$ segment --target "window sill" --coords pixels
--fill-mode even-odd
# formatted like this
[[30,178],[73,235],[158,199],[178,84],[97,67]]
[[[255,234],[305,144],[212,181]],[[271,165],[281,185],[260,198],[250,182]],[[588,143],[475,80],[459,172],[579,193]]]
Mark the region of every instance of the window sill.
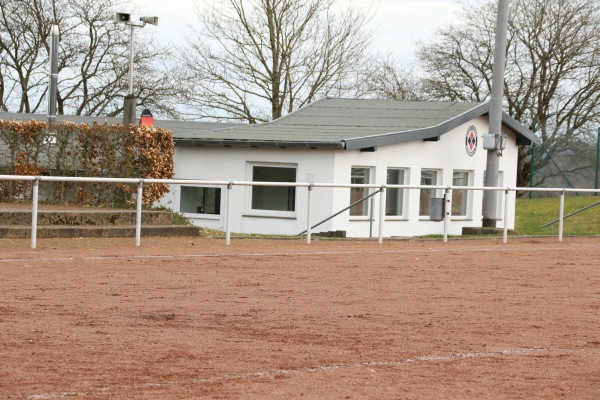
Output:
[[296,220],[297,218],[296,216],[292,216],[274,215],[268,215],[248,214],[243,214],[242,217],[247,218],[260,218],[275,219]]
[[[370,219],[368,216],[364,217],[353,216],[355,217],[350,217],[349,221],[352,222],[365,222],[371,221],[371,217]],[[374,217],[373,220],[374,221],[375,221]]]
[[221,216],[220,214],[211,214],[191,213],[186,213],[182,212],[181,214],[185,217],[187,218],[194,219],[203,219],[214,220],[218,220],[222,217]]

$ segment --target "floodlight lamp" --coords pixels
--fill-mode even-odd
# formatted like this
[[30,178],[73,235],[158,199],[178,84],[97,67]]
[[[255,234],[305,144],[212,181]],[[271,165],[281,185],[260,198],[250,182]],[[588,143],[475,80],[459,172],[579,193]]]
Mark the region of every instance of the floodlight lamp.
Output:
[[140,17],[140,21],[141,21],[146,24],[147,22],[147,24],[156,25],[154,26],[158,25],[158,17],[154,17]]
[[130,22],[130,14],[126,13],[116,13],[115,20],[117,22],[122,22],[126,23]]

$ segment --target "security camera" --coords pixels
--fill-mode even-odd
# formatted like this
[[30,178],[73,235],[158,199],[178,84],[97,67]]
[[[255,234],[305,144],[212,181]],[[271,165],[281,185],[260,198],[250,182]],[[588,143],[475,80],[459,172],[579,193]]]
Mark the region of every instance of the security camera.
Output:
[[115,18],[116,22],[126,22],[124,23],[130,22],[130,14],[126,13],[116,13],[116,14]]
[[145,23],[153,25],[157,25],[158,23],[158,17],[140,17],[140,21],[144,22]]

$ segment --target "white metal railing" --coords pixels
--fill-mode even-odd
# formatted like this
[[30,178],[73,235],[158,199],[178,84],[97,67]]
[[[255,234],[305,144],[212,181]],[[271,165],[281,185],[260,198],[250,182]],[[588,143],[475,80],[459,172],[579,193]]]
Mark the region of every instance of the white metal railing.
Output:
[[[230,246],[231,238],[231,216],[232,190],[234,186],[306,187],[308,189],[307,220],[306,238],[307,244],[311,244],[311,200],[313,188],[372,188],[380,190],[379,220],[378,243],[381,244],[383,240],[383,229],[385,218],[385,189],[425,189],[444,190],[445,201],[451,197],[452,190],[491,191],[504,192],[503,244],[507,242],[508,236],[508,204],[510,192],[522,191],[541,192],[560,192],[559,227],[558,238],[561,242],[563,237],[564,203],[565,194],[571,192],[600,194],[600,189],[547,188],[499,187],[467,186],[419,185],[367,184],[336,184],[332,183],[284,182],[217,181],[198,180],[188,179],[156,179],[122,178],[79,177],[4,175],[0,175],[0,181],[28,181],[33,182],[32,193],[32,219],[31,248],[36,249],[37,239],[38,196],[40,182],[120,183],[128,183],[137,184],[135,246],[141,246],[141,224],[143,184],[148,183],[159,183],[173,185],[200,184],[204,186],[219,186],[227,189],[225,222],[226,230],[226,244]],[[443,240],[447,243],[450,212],[447,206],[444,216],[444,227]]]

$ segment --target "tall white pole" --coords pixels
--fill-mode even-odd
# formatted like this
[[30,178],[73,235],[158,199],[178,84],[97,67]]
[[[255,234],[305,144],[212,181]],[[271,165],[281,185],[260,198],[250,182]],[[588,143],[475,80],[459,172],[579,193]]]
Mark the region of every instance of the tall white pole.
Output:
[[134,57],[134,27],[133,23],[130,23],[130,35],[129,68],[129,83],[128,94],[131,95],[133,94],[133,79]]
[[130,30],[130,38],[129,61],[129,83],[128,94],[124,97],[123,125],[127,126],[135,124],[136,114],[136,105],[137,101],[136,97],[133,93],[133,80],[134,58],[134,24],[130,22],[129,24]]
[[48,130],[56,122],[57,106],[57,93],[58,71],[59,30],[58,25],[52,25],[51,31],[50,50],[49,58],[50,64],[50,77],[48,99]]
[[[492,90],[490,103],[489,124],[489,134],[494,136],[495,145],[493,149],[488,149],[485,179],[485,185],[489,187],[497,187],[498,183],[499,160],[501,147],[501,136],[502,114],[506,57],[509,6],[510,0],[498,0],[498,7],[492,82]],[[484,192],[483,215],[483,227],[496,227],[497,213],[497,192],[488,190]]]

